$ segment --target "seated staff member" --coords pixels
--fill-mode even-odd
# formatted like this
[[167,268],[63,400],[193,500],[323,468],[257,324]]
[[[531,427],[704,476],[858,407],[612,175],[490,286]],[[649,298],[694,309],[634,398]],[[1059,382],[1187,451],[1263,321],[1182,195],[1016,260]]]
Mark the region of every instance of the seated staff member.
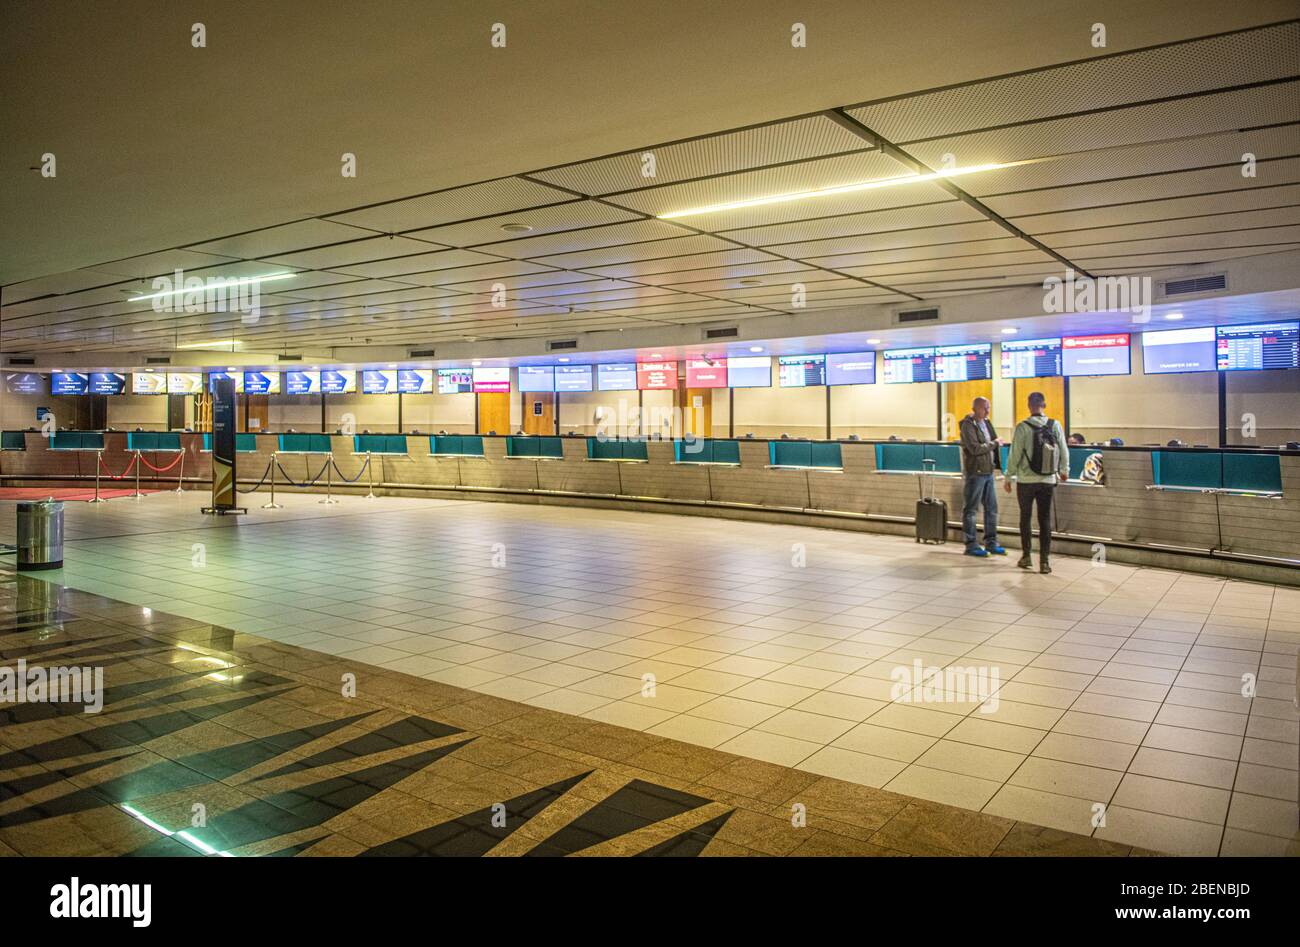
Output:
[[[1000,447],[1004,444],[997,436],[989,417],[991,408],[989,400],[978,396],[972,403],[972,410],[959,424],[964,489],[962,522],[966,556],[985,557],[989,555],[1006,555],[1006,550],[997,542],[997,499],[994,481],[996,472],[1001,469]],[[984,547],[980,546],[976,533],[976,513],[981,505],[984,512]]]
[[1030,416],[1017,425],[1009,453],[1005,475],[1005,489],[1010,494],[1012,481],[1016,482],[1020,519],[1021,556],[1016,565],[1024,569],[1032,568],[1031,512],[1036,504],[1040,544],[1040,573],[1050,575],[1051,529],[1051,512],[1055,483],[1069,479],[1069,454],[1065,436],[1059,423],[1046,416],[1046,397],[1040,392],[1033,392],[1027,397]]
[[1074,446],[1082,446],[1086,445],[1086,440],[1082,434],[1076,432],[1070,434],[1068,440],[1069,445]]

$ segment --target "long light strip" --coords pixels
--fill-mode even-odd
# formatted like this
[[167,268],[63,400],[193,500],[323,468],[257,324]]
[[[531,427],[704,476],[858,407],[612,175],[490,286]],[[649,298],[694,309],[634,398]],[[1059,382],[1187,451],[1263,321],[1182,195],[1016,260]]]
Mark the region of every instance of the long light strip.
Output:
[[[286,272],[281,273],[223,281],[222,287],[236,287],[248,284],[274,281],[286,279],[298,275],[297,273]],[[206,291],[206,285],[201,288],[181,288],[130,298],[127,302],[134,302],[167,297],[192,292]]]
[[223,339],[206,342],[187,343],[174,346],[177,349],[211,349],[229,346],[232,352],[234,348],[243,344],[241,340],[233,339]]
[[926,173],[913,172],[905,175],[827,188],[816,189],[693,208],[657,215],[658,219],[668,220],[682,217],[765,205],[810,198],[822,197],[947,178],[1029,164],[1029,160],[1012,162],[969,166]]

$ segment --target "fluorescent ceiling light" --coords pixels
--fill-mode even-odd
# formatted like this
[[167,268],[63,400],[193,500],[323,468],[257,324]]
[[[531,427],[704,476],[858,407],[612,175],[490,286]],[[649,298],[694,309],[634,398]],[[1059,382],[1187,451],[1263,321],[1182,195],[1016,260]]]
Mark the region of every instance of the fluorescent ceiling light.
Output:
[[1177,312],[1165,314],[1164,318],[1167,320],[1180,320],[1184,318],[1184,314]]
[[822,197],[947,178],[1017,166],[1027,161],[978,165],[924,173],[915,172],[899,176],[833,187],[816,189],[693,208],[657,215],[658,219],[673,219],[688,216],[752,207],[817,197]]
[[[214,277],[222,280],[222,286],[228,287],[287,279],[299,274],[294,273],[279,273],[246,278],[230,279]],[[190,292],[195,293],[207,291],[208,287],[205,280],[205,285],[201,287],[173,289],[152,294],[134,297],[126,301],[133,302],[184,294]]]
[[1018,333],[1018,329],[1011,327],[1001,328],[1001,333],[1007,335],[1016,334]]
[[242,344],[240,340],[227,339],[204,342],[180,344],[175,347],[178,349],[203,349],[218,348],[228,346],[232,349]]

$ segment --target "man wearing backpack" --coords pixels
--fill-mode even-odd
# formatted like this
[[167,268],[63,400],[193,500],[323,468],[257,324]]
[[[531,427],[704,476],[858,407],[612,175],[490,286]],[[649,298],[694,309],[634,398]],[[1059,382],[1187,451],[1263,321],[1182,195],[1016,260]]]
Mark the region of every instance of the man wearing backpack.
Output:
[[1032,569],[1032,512],[1036,504],[1040,546],[1040,573],[1050,575],[1051,527],[1051,512],[1055,483],[1067,481],[1069,474],[1069,456],[1067,442],[1060,424],[1046,415],[1046,397],[1040,392],[1032,392],[1028,398],[1029,417],[1017,425],[1007,460],[1005,490],[1009,493],[1015,480],[1020,517],[1021,556],[1017,564],[1022,569]]

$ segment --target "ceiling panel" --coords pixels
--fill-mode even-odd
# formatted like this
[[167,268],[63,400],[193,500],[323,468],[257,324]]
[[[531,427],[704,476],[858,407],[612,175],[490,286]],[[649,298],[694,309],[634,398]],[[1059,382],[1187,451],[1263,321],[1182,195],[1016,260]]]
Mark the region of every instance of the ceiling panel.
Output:
[[683,235],[683,229],[661,221],[640,219],[634,221],[534,237],[527,237],[504,244],[494,245],[491,249],[493,253],[512,258],[536,258],[591,249],[679,237]]
[[1133,224],[1054,233],[1043,233],[1041,238],[1045,244],[1059,250],[1066,248],[1091,244],[1148,239],[1158,237],[1237,233],[1246,236],[1257,230],[1300,224],[1300,206],[1285,208]]
[[371,278],[399,277],[408,274],[490,263],[500,258],[494,255],[460,249],[449,249],[366,263],[352,264],[330,267],[335,272]]
[[[534,173],[532,177],[566,187],[587,195],[603,195],[652,185],[738,172],[762,166],[815,158],[864,149],[864,141],[823,116],[818,115],[675,143],[639,149],[628,153]],[[645,176],[646,165],[642,155],[654,154],[654,176]]]
[[535,262],[566,268],[589,270],[593,267],[640,260],[659,259],[726,249],[732,246],[725,241],[706,235],[694,235],[580,252],[535,258]]
[[51,295],[60,295],[119,281],[114,276],[89,270],[76,270],[43,277],[3,287],[3,297],[6,313],[12,304]]
[[1291,75],[1300,57],[1300,24],[1290,23],[1116,55],[913,95],[850,109],[848,113],[890,141],[904,143],[1007,124],[1020,123],[1147,100],[1252,83]]
[[1006,239],[1015,240],[1021,249],[1026,245],[1017,238],[1008,236],[1004,227],[987,220],[940,227],[927,227],[792,244],[786,244],[768,247],[770,251],[803,260],[822,259],[841,254],[872,252],[890,248],[936,246],[952,243],[966,243],[977,240]]
[[[565,203],[539,207],[502,215],[415,231],[410,236],[449,246],[464,247],[505,242],[513,240],[637,219],[642,215],[592,200],[572,200]],[[529,233],[509,233],[500,229],[507,224],[521,224],[533,228]]]
[[809,257],[809,261],[843,270],[845,261],[852,260],[854,265],[879,264],[898,262],[928,260],[956,260],[979,256],[995,255],[1002,256],[1037,251],[1015,236],[990,239],[883,249],[856,254],[827,257]]
[[268,259],[269,262],[314,269],[333,268],[370,261],[427,253],[440,248],[433,244],[404,237],[383,236],[279,255]]
[[511,177],[451,189],[344,213],[325,215],[326,219],[389,233],[396,233],[420,229],[572,200],[572,195],[537,182]]
[[496,262],[402,275],[401,282],[430,286],[459,284],[479,280],[493,280],[514,276],[554,272],[553,268],[537,263],[509,260],[502,260]]
[[1032,213],[1043,213],[1146,200],[1166,199],[1198,194],[1250,189],[1264,183],[1300,183],[1300,159],[1291,158],[1259,164],[1257,178],[1243,178],[1238,166],[1142,176],[1042,191],[981,197],[982,202],[1001,215],[1011,217]]
[[1300,124],[1291,123],[1280,127],[1228,132],[1116,148],[1074,153],[1030,164],[973,175],[962,183],[970,193],[980,196],[1069,185],[1091,181],[1128,178],[1138,174],[1148,174],[1228,165],[1239,170],[1244,153],[1254,154],[1259,161],[1300,154]]
[[822,273],[827,276],[834,275],[818,270],[809,271],[807,265],[801,262],[792,260],[776,260],[771,262],[740,264],[731,266],[694,268],[666,273],[649,274],[636,277],[639,282],[660,285],[675,286],[684,281],[734,281],[747,277],[757,277],[801,271]]
[[805,219],[797,222],[717,232],[722,235],[756,247],[879,232],[883,231],[986,220],[979,212],[961,201],[948,199],[940,202],[891,208],[881,210]]
[[979,271],[984,275],[993,275],[997,273],[1016,274],[1037,271],[1048,265],[1059,272],[1063,267],[1046,254],[1034,249],[1012,254],[993,254],[939,261],[931,260],[909,261],[858,266],[846,268],[844,272],[877,282],[885,282],[894,287],[909,281],[908,277],[918,273],[944,272],[957,274]]
[[1208,215],[1230,214],[1253,210],[1300,205],[1300,185],[1275,185],[1254,187],[1225,193],[1139,202],[1044,214],[1023,215],[1011,218],[1011,222],[1029,234],[1058,233],[1095,227],[1115,226],[1191,218],[1214,219]]
[[588,268],[593,272],[606,276],[642,279],[656,275],[670,275],[691,270],[712,267],[735,266],[776,261],[774,255],[756,250],[744,248],[684,255],[672,258],[637,261]]
[[555,287],[594,281],[598,278],[585,274],[559,270],[544,270],[539,272],[488,279],[467,280],[459,283],[447,284],[445,288],[457,291],[487,294],[495,292],[499,284],[512,293],[531,288]]
[[392,281],[362,279],[331,285],[308,288],[293,287],[284,291],[283,295],[301,298],[319,300],[335,299],[390,290],[409,289],[409,284]]
[[282,253],[363,238],[372,235],[369,231],[323,220],[309,219],[230,236],[189,246],[186,249],[246,259],[264,258]]
[[[1190,138],[1267,124],[1296,122],[1300,117],[1300,82],[1290,82],[1277,85],[1165,102],[1131,108],[991,130],[913,144],[906,150],[933,169],[941,166],[944,154],[953,154],[959,167],[1063,156],[1071,157],[1057,159],[1063,169],[1080,160],[1079,153],[1179,138]],[[959,178],[962,188],[977,195],[994,191],[980,182],[981,173]]]

